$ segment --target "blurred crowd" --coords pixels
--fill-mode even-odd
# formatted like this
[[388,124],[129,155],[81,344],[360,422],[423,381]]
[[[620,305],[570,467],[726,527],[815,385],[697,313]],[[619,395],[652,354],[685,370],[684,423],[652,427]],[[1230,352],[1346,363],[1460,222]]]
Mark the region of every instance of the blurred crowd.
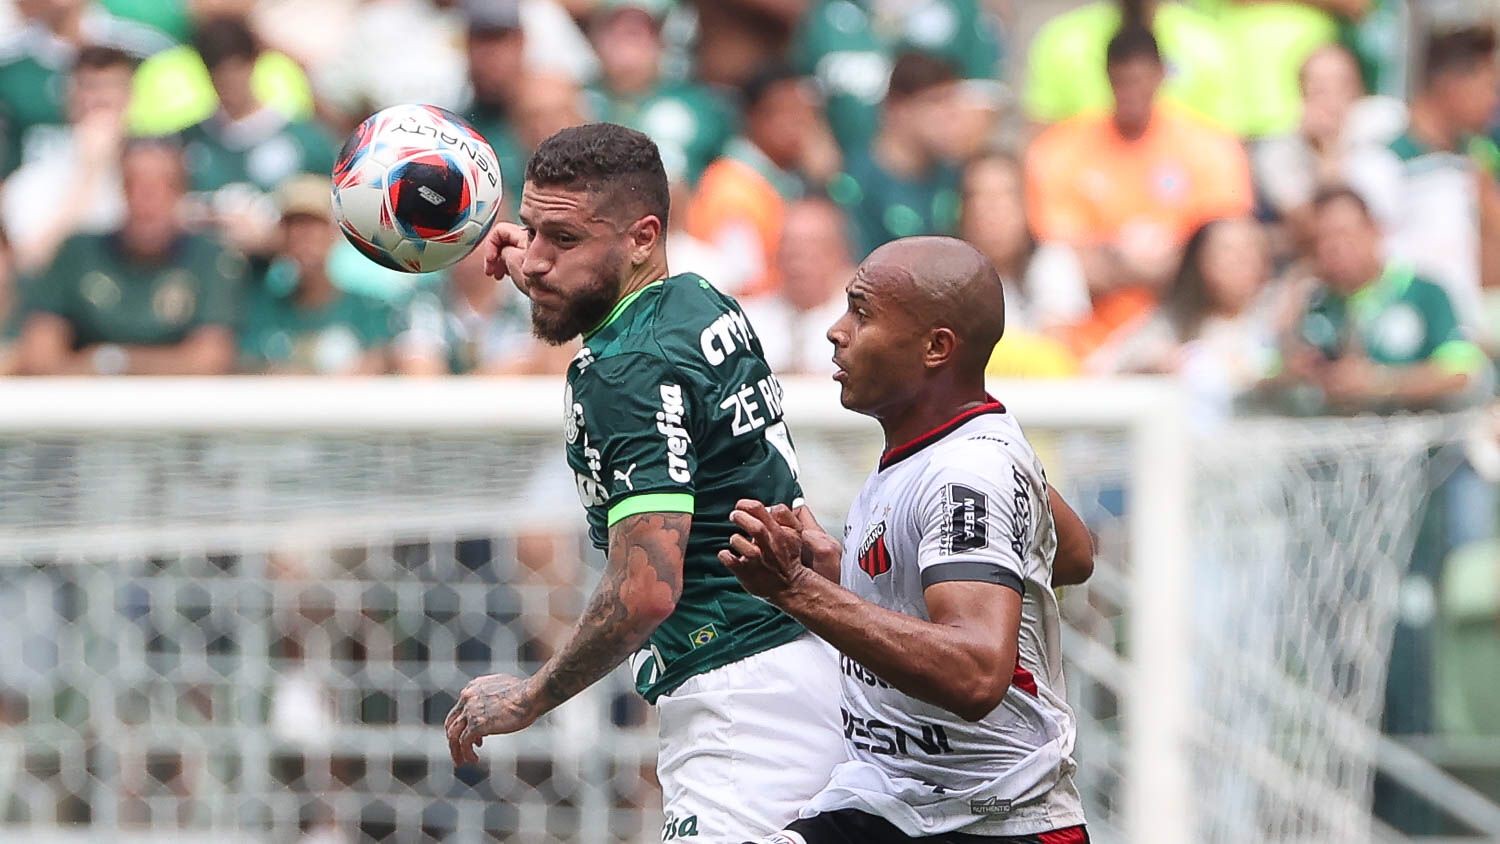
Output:
[[[341,138],[371,111],[403,102],[430,102],[466,115],[498,151],[512,213],[529,151],[557,129],[594,119],[628,124],[659,143],[675,194],[668,262],[739,295],[779,373],[831,373],[825,331],[843,308],[843,286],[864,254],[892,238],[925,233],[964,236],[989,256],[1005,279],[1007,331],[990,365],[996,376],[1175,374],[1190,388],[1196,423],[1207,428],[1246,410],[1309,414],[1445,409],[1489,400],[1500,330],[1500,73],[1490,5],[1434,0],[1106,0],[1036,3],[1053,13],[1022,42],[1018,0],[0,0],[0,375],[273,373],[442,375],[561,373],[573,353],[532,339],[524,297],[483,273],[479,254],[443,273],[414,277],[377,268],[345,243],[330,215],[328,173]],[[1447,549],[1494,538],[1493,485],[1467,466],[1452,484],[1471,505],[1447,527]]]
[[1116,0],[1061,4],[1030,39],[1014,44],[1017,9],[989,0],[0,0],[0,314],[4,314],[0,374],[512,374],[560,372],[571,355],[530,338],[524,298],[483,275],[478,255],[445,273],[411,277],[376,267],[346,245],[330,217],[327,177],[339,140],[370,111],[400,102],[427,101],[465,114],[498,150],[512,212],[529,150],[558,128],[592,119],[626,123],[657,139],[674,188],[671,266],[699,272],[742,299],[780,372],[822,374],[832,366],[823,333],[840,308],[842,285],[864,254],[891,238],[933,232],[967,237],[991,257],[1007,281],[1007,335],[991,363],[994,374],[1022,377],[1176,372],[1190,386],[1203,425],[1254,404],[1302,414],[1448,407],[1486,394],[1495,335],[1491,286],[1500,284],[1500,203],[1495,118],[1500,79],[1486,6],[1378,0],[1263,2]]

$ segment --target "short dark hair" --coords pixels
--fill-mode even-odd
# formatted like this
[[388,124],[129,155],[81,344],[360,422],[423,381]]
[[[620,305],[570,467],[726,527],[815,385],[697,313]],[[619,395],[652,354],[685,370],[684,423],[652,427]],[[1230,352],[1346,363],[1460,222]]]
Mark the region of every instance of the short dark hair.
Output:
[[132,55],[115,47],[100,45],[85,45],[79,49],[74,61],[73,70],[98,70],[114,68],[133,70],[138,62]]
[[1423,85],[1429,86],[1442,76],[1467,74],[1492,58],[1496,49],[1496,32],[1489,26],[1472,26],[1464,28],[1435,33],[1428,38],[1424,48],[1423,71]]
[[901,99],[916,95],[937,86],[959,80],[958,70],[948,61],[925,53],[912,51],[899,55],[893,65],[889,79],[888,98]]
[[227,61],[238,59],[254,61],[260,51],[254,33],[244,18],[236,15],[217,15],[203,21],[197,25],[192,38],[192,45],[199,54],[207,68],[211,71]]
[[1106,67],[1114,67],[1134,59],[1147,59],[1157,64],[1163,63],[1157,40],[1149,28],[1143,25],[1123,25],[1110,40],[1106,50]]
[[772,62],[758,67],[740,88],[740,97],[742,109],[747,112],[754,110],[770,93],[776,86],[788,82],[801,82],[805,75],[797,71],[789,65],[779,62]]
[[669,219],[670,195],[668,179],[656,144],[643,133],[613,123],[590,123],[564,129],[548,138],[539,146],[526,167],[525,182],[541,186],[558,186],[601,194],[607,199],[603,207],[610,210],[622,205],[633,205],[645,214],[657,216],[665,230]]
[[1354,204],[1366,218],[1372,221],[1374,218],[1368,203],[1360,193],[1350,186],[1344,185],[1330,185],[1322,188],[1317,191],[1312,201],[1312,207],[1316,213],[1322,213],[1328,206],[1341,202],[1348,202]]

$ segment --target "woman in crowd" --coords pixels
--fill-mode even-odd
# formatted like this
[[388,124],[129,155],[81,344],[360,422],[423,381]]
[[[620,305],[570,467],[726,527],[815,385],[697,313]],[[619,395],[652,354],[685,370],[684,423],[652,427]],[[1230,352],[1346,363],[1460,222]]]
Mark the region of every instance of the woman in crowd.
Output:
[[1092,308],[1083,270],[1075,252],[1063,243],[1039,243],[1030,231],[1025,211],[1024,186],[1020,161],[1007,153],[992,152],[971,160],[962,174],[961,236],[981,250],[997,268],[1003,280],[1005,297],[1006,332],[991,361],[990,374],[1016,376],[1063,376],[1076,372],[1076,362],[1063,344],[1047,336],[1049,332],[1086,318]]
[[1237,400],[1264,378],[1275,362],[1275,328],[1269,301],[1272,269],[1266,233],[1256,221],[1248,217],[1213,220],[1200,228],[1186,244],[1182,264],[1160,307],[1136,329],[1124,332],[1119,340],[1104,347],[1085,363],[1088,370],[1098,373],[1175,373],[1182,377],[1196,400],[1200,418],[1209,421],[1229,415]]

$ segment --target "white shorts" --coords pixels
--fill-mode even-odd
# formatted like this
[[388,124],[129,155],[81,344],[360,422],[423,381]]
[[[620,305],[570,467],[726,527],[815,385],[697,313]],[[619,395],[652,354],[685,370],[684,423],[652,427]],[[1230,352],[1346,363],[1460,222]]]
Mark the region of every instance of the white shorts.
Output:
[[714,844],[736,844],[783,829],[809,800],[826,786],[833,768],[847,759],[840,715],[840,681],[835,650],[809,633],[789,643],[690,678],[670,694],[659,698],[660,749],[657,768],[666,819],[661,840]]

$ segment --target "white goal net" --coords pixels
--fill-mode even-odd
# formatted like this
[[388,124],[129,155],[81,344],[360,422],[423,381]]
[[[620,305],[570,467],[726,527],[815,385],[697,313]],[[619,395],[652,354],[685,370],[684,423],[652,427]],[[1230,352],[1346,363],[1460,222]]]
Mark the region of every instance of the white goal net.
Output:
[[[484,743],[482,768],[454,771],[440,725],[456,693],[474,674],[533,671],[579,611],[601,564],[581,534],[582,515],[560,451],[561,381],[11,381],[0,387],[0,840],[282,841],[651,841],[663,835],[654,780],[654,716],[617,675],[519,735]],[[1079,716],[1079,777],[1096,842],[1356,842],[1378,837],[1370,806],[1381,701],[1398,588],[1425,500],[1451,459],[1458,419],[1236,422],[1206,437],[1189,436],[1176,392],[1153,382],[995,385],[1037,444],[1052,479],[1100,536],[1099,570],[1089,585],[1066,592],[1068,690]],[[838,408],[829,384],[788,383],[786,401],[809,501],[835,525],[881,448],[876,426]]]

